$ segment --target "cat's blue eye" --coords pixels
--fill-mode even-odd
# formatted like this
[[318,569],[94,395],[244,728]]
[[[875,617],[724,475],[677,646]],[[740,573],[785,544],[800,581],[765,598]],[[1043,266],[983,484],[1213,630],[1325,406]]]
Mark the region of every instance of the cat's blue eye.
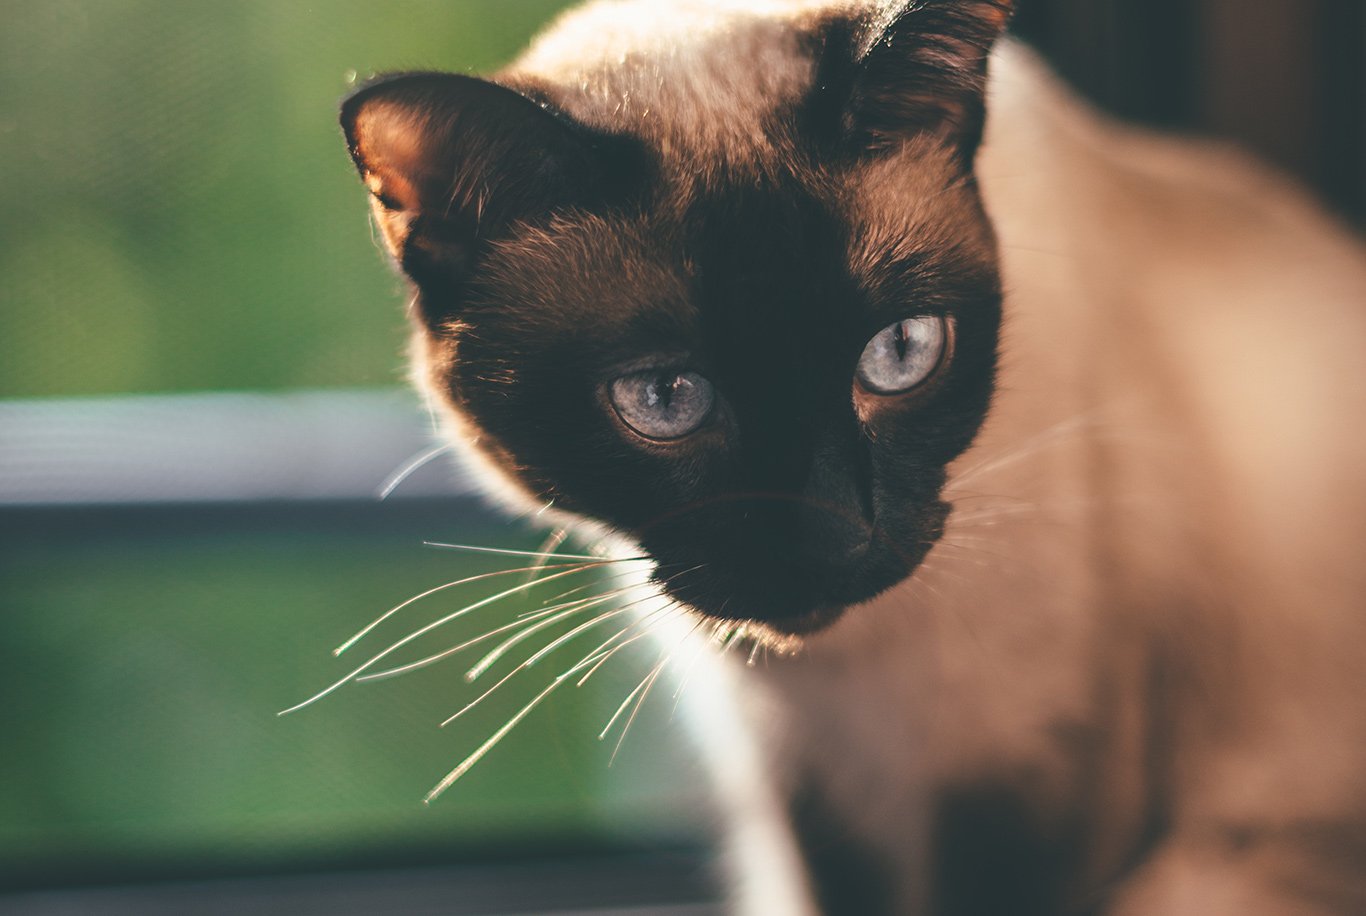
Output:
[[939,317],[925,316],[902,320],[883,329],[867,343],[858,363],[857,376],[864,388],[879,394],[896,394],[906,392],[922,384],[932,377],[942,362],[946,349],[948,334],[945,320]]
[[667,440],[682,438],[699,429],[711,413],[715,398],[711,383],[694,372],[647,370],[618,378],[610,384],[610,399],[619,416],[634,431],[650,439]]

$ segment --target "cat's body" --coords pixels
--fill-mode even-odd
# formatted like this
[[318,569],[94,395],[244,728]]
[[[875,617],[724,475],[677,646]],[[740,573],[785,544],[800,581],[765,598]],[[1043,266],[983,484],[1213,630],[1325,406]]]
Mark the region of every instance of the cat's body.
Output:
[[[976,197],[935,145],[974,151],[971,104],[934,105],[935,126],[888,140],[884,123],[869,129],[879,153],[842,170],[792,154],[789,134],[765,127],[775,109],[803,110],[824,78],[811,26],[842,4],[678,4],[667,17],[650,4],[598,4],[565,20],[501,78],[604,137],[645,138],[654,209],[693,214],[698,200],[794,181],[860,227],[838,236],[853,274],[907,240],[959,252],[917,281],[944,298],[931,273],[993,298],[973,259],[999,252],[1003,321],[990,413],[943,449],[951,514],[942,532],[923,509],[920,535],[935,545],[910,577],[840,615],[788,618],[762,607],[777,649],[744,666],[746,651],[710,658],[690,678],[691,717],[720,788],[745,913],[1344,914],[1366,912],[1366,414],[1366,258],[1358,244],[1280,181],[1232,154],[1141,134],[1108,122],[1068,97],[1023,49],[1003,45],[992,58],[986,134],[974,170],[997,243],[976,224]],[[461,434],[483,435],[480,450],[518,490],[644,538],[577,465],[550,471],[536,444],[482,403],[459,366],[474,361],[481,381],[494,372],[466,327],[491,327],[488,304],[420,325],[417,373]],[[431,208],[392,174],[395,159],[353,111],[347,128],[389,243],[430,302],[443,281],[420,221]],[[452,287],[490,301],[480,269],[506,285],[517,270],[547,273],[561,223],[493,245]],[[596,257],[627,292],[647,288],[648,261],[628,252],[578,256],[587,278]],[[962,362],[996,345],[966,309],[954,313]],[[1007,4],[940,0],[942,8],[998,30]],[[571,227],[585,251],[622,246],[594,224]],[[854,395],[873,450],[885,403],[871,407]],[[883,117],[865,89],[845,122]],[[877,5],[872,28],[892,28],[907,9]],[[711,604],[704,582],[699,608],[744,621],[745,609]],[[506,349],[505,386],[519,384],[516,348]],[[874,484],[870,520],[890,500]],[[929,65],[966,45],[940,42]],[[965,414],[976,401],[943,384]],[[466,272],[473,257],[464,247],[450,261]],[[574,290],[547,308],[574,310]]]
[[[1366,416],[1366,268],[1360,248],[1283,183],[1231,152],[1167,140],[1105,122],[1069,98],[1017,47],[997,52],[988,131],[977,169],[1000,239],[1007,295],[1002,377],[986,428],[957,464],[946,492],[957,507],[939,551],[907,582],[838,622],[797,657],[748,668],[737,679],[740,691],[761,690],[767,764],[783,786],[767,803],[785,818],[791,797],[817,796],[815,854],[842,870],[829,912],[880,912],[875,903],[895,894],[894,912],[914,912],[907,899],[936,885],[917,863],[937,844],[957,858],[935,912],[1180,914],[1366,913],[1366,579],[1359,558],[1366,541],[1366,428],[1351,419]],[[755,913],[775,891],[743,869]],[[873,863],[864,874],[842,862],[840,848]],[[793,860],[809,856],[812,837],[796,837]],[[722,744],[715,764],[734,763]]]

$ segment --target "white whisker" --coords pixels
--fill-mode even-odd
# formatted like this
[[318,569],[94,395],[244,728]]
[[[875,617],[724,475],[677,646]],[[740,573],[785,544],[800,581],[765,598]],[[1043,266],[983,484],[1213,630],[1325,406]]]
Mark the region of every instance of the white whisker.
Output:
[[[609,611],[579,626],[562,636],[533,655],[525,662],[526,666],[533,665],[560,645],[579,633],[596,625],[604,620],[619,616],[645,601],[655,599],[657,595],[651,594]],[[627,587],[612,593],[609,597],[615,598],[633,587]],[[645,615],[641,622],[648,618],[658,611]]]
[[[673,695],[674,702],[670,715],[671,721],[677,711],[679,703],[696,665],[707,646],[706,640],[697,639],[696,645]],[[683,639],[685,641],[694,637],[697,631],[703,624],[705,620],[699,620]]]
[[604,740],[613,726],[640,692],[645,688],[646,684],[663,666],[666,659],[662,658],[641,680],[616,709],[598,736],[598,740]]
[[573,629],[562,635],[532,655],[523,663],[521,667],[531,667],[551,653],[587,630],[597,626],[606,621],[617,617],[627,612],[628,608],[615,608],[600,614],[590,620],[578,625]]
[[947,489],[952,490],[983,475],[1014,464],[1062,441],[1084,429],[1087,424],[1096,422],[1100,410],[1091,410],[1061,421],[1018,443],[1003,453],[986,459],[957,475],[949,482]]
[[[442,722],[440,726],[444,727],[465,714],[485,700],[519,672],[530,666],[533,660],[528,660],[509,671],[490,687],[455,713]],[[624,628],[614,636],[584,657],[570,670],[580,670],[583,665],[593,660],[595,653],[631,628],[633,624]],[[595,624],[610,616],[615,616],[617,608],[593,619],[589,624]],[[533,658],[537,660],[547,654],[546,650],[541,650]],[[563,638],[556,641],[556,648],[569,640]],[[590,628],[586,625],[576,629],[576,634]]]
[[547,558],[561,560],[572,560],[593,561],[599,563],[636,562],[649,560],[649,557],[642,556],[619,558],[577,554],[566,554],[538,551],[530,551],[431,541],[423,541],[425,546],[502,555]]
[[389,476],[377,489],[376,493],[378,500],[385,500],[392,492],[415,472],[425,466],[440,455],[450,450],[454,447],[452,443],[447,443],[424,450]]
[[520,666],[506,673],[490,687],[471,701],[441,722],[440,726],[445,727],[480,704],[520,671],[522,670]]
[[380,661],[399,649],[433,630],[480,608],[544,582],[596,568],[605,564],[600,562],[582,565],[555,573],[538,582],[523,583],[476,602],[422,627],[391,645],[333,684],[303,702],[282,711],[277,715],[285,715],[306,707],[333,692],[367,671]]
[[563,678],[556,678],[531,701],[524,706],[478,748],[440,780],[424,799],[424,803],[429,804],[467,772],[500,741],[508,733],[563,682]]
[[635,621],[617,631],[584,656],[579,663],[593,663],[587,673],[575,684],[576,688],[583,686],[598,668],[602,666],[611,655],[615,653],[616,649],[607,652],[608,647],[627,634],[639,621]]
[[[568,589],[546,600],[544,604],[561,601],[569,596],[587,589],[593,588],[606,582],[636,575],[633,571],[624,571],[609,574],[603,577],[603,581],[591,583]],[[622,594],[637,586],[629,585],[615,590],[612,594]],[[537,612],[535,611],[522,612],[519,616],[526,617]]]
[[[388,610],[332,651],[334,656],[339,656],[394,614],[422,599],[445,590],[482,580],[525,572],[534,567],[527,567],[517,569],[492,571],[463,578],[442,584],[412,597]],[[550,568],[559,569],[578,567],[578,563],[571,564],[558,564]]]
[[[578,601],[559,604],[537,610],[531,616],[520,616],[515,620],[459,644],[413,662],[382,671],[370,673],[356,678],[356,682],[369,682],[393,677],[429,666],[494,636],[522,627],[526,628],[523,635],[529,635],[541,626],[547,625],[585,608],[582,603],[591,599],[582,599]],[[577,605],[569,611],[563,610],[571,605]]]
[[466,773],[508,734],[511,730],[563,683],[574,675],[586,665],[585,661],[572,667],[554,678],[545,688],[526,704],[489,738],[437,783],[424,799],[428,805]]
[[974,509],[956,513],[952,516],[950,524],[979,523],[983,520],[993,520],[1030,515],[1039,513],[1039,508],[1032,505],[1026,506],[1004,506]]
[[722,645],[722,654],[728,654],[742,641],[741,628],[739,624],[730,624],[729,628],[721,631],[724,635],[720,636],[719,640]]
[[592,662],[592,666],[577,683],[575,687],[581,687],[615,654],[630,645],[650,635],[656,626],[653,618],[677,608],[676,603],[650,612],[621,631],[616,638],[637,627],[646,627],[638,633],[599,655],[597,653],[602,650],[614,640],[610,640],[584,660],[585,664]]
[[[559,547],[565,542],[569,535],[568,528],[558,528],[551,533],[542,544],[538,552],[543,555],[538,561],[537,566],[543,566]],[[536,579],[539,575],[539,569],[529,574],[529,579]]]
[[1004,564],[1015,566],[1018,558],[1000,551],[988,549],[982,545],[993,545],[1004,548],[1008,546],[1000,539],[974,538],[958,532],[941,537],[937,546],[950,550],[956,550],[967,555],[963,561],[987,568],[997,568]]
[[605,603],[616,597],[616,593],[610,593],[605,596],[596,596],[571,602],[567,605],[568,609],[552,615],[513,635],[492,649],[466,672],[465,679],[470,682],[475,681],[510,650],[536,633],[559,621]]
[[647,677],[643,690],[624,726],[608,762],[609,769],[613,764],[632,725],[656,681],[673,655],[670,651],[655,667]]

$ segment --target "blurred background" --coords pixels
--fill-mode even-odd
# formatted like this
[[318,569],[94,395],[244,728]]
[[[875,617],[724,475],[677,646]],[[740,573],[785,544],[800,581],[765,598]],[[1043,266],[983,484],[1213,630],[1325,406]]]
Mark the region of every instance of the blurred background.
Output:
[[[488,593],[477,584],[419,601],[338,660],[329,651],[387,608],[446,581],[510,566],[511,560],[423,546],[437,540],[535,550],[544,533],[508,525],[472,498],[465,477],[442,459],[418,468],[381,501],[377,493],[431,447],[429,422],[402,386],[403,294],[366,230],[364,200],[335,125],[335,104],[358,73],[414,67],[486,72],[506,60],[563,4],[546,0],[446,0],[178,3],[167,0],[0,0],[0,495],[0,912],[275,912],[712,912],[705,795],[665,696],[653,699],[609,769],[614,740],[595,736],[655,660],[650,651],[614,662],[584,688],[555,695],[446,795],[424,807],[425,791],[537,693],[555,671],[530,671],[449,728],[436,726],[484,689],[461,678],[476,653],[391,681],[349,687],[290,717],[275,717],[415,627]],[[1360,226],[1366,209],[1366,3],[1345,0],[1021,0],[1016,28],[1097,104],[1126,118],[1240,142],[1293,172],[1343,218]],[[540,605],[544,592],[472,616],[421,648],[434,652]]]

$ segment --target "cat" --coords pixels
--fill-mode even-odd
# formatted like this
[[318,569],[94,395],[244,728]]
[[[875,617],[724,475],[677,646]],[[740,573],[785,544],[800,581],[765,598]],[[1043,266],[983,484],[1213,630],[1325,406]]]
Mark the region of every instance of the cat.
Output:
[[505,501],[650,558],[654,586],[668,604],[654,635],[741,648],[706,654],[684,697],[727,824],[735,908],[749,914],[1366,914],[1366,257],[1360,244],[1286,182],[1236,153],[1114,124],[1075,99],[1006,31],[1011,0],[599,0],[565,15],[492,80],[438,73],[403,73],[371,80],[343,102],[342,125],[386,248],[413,286],[413,377]]

